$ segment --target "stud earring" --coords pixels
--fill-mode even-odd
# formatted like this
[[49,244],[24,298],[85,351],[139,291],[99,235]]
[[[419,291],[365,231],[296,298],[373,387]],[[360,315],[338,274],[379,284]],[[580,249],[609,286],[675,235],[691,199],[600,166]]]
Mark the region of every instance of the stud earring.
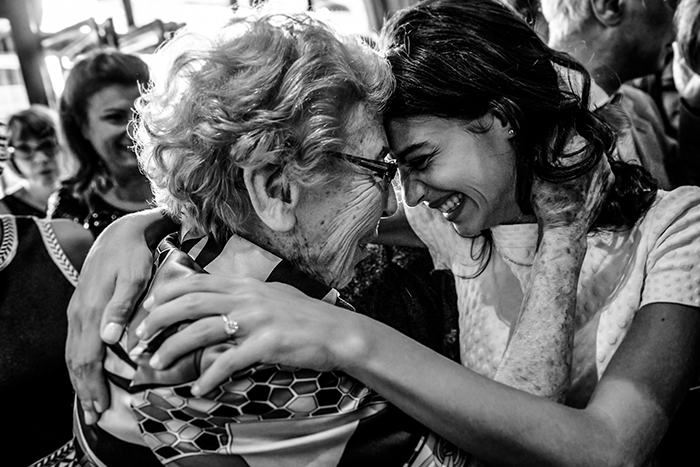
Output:
[[514,129],[513,130],[512,128],[508,130],[508,133],[509,137],[514,137],[516,133]]

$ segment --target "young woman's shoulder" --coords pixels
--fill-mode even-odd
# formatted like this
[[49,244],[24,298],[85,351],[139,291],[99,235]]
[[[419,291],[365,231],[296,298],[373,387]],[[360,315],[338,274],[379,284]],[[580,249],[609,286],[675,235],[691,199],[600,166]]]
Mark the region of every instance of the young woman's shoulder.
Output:
[[700,270],[697,266],[700,262],[700,187],[684,186],[668,192],[660,191],[657,199],[641,223],[641,234],[647,253],[644,265],[645,269],[646,281],[649,286],[644,289],[642,304],[656,302],[673,302],[695,307],[700,306]]
[[643,223],[652,225],[657,229],[673,227],[687,227],[693,229],[700,229],[700,187],[694,186],[682,186],[669,191],[659,190],[655,202],[645,217]]

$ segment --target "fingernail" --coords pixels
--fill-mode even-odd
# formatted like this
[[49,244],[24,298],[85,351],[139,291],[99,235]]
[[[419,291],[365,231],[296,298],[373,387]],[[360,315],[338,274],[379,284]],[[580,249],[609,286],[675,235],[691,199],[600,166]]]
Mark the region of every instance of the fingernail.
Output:
[[194,384],[191,389],[191,394],[196,397],[202,396],[201,395],[201,389],[199,385],[195,384]]
[[150,360],[149,363],[150,366],[155,369],[161,369],[161,365],[162,365],[160,358],[156,353]]
[[123,325],[118,324],[113,322],[107,324],[104,329],[102,335],[102,339],[106,342],[110,343],[114,343],[118,341],[122,334],[124,329]]
[[103,408],[100,403],[96,401],[93,405],[97,413],[103,413]]
[[96,415],[93,412],[89,411],[85,411],[84,414],[85,423],[88,425],[92,425],[92,424],[96,423],[97,419]]
[[150,311],[152,306],[154,302],[154,299],[152,295],[151,295],[143,302],[143,306],[146,310]]
[[147,347],[147,344],[143,342],[139,342],[129,353],[129,357],[133,360],[135,360],[139,358]]
[[135,331],[136,336],[140,338],[143,338],[143,334],[145,333],[145,326],[143,322],[141,323],[140,323]]

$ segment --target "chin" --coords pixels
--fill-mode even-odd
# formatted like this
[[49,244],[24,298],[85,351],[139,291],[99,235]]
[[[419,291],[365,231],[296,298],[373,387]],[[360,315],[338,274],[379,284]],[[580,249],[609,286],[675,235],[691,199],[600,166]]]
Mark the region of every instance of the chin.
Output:
[[459,236],[467,238],[472,238],[477,237],[481,235],[484,229],[479,226],[476,226],[472,224],[463,224],[451,223],[452,227]]

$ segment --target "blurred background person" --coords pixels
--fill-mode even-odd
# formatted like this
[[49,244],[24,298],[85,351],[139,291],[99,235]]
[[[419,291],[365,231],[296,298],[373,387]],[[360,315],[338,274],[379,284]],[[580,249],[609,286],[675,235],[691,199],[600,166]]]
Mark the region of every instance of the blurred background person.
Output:
[[542,8],[539,0],[502,0],[507,4],[511,6],[516,12],[520,14],[535,31],[543,42],[547,43],[548,39],[548,24],[542,12]]
[[[74,394],[64,360],[65,343],[67,338],[67,307],[77,281],[78,273],[92,241],[90,233],[72,221],[61,219],[51,220],[34,217],[3,214],[0,218],[0,399],[4,400],[3,417],[5,423],[2,433],[2,445],[5,451],[2,465],[27,465],[41,455],[45,455],[57,449],[72,437],[72,411]],[[47,149],[37,150],[38,157],[46,158]],[[5,164],[0,156],[0,174]]]
[[149,72],[147,64],[139,57],[110,49],[98,49],[91,52],[77,62],[68,76],[59,107],[60,123],[68,147],[77,158],[78,168],[74,175],[65,181],[49,202],[49,217],[69,218],[84,224],[94,235],[98,235],[109,223],[123,215],[150,207],[152,195],[148,181],[140,171],[128,132],[128,123],[132,119],[134,101],[139,95],[139,85],[148,84]]
[[586,67],[594,81],[592,103],[603,111],[621,111],[629,125],[622,132],[619,142],[620,153],[624,160],[638,160],[656,179],[662,189],[667,189],[684,184],[674,176],[677,164],[677,142],[667,134],[661,112],[649,94],[625,82],[658,72],[663,68],[674,38],[673,19],[675,5],[664,0],[615,0],[607,2],[600,0],[541,0],[542,12],[548,23],[549,45],[553,49],[569,53]]
[[680,159],[685,162],[682,168],[686,183],[700,185],[700,130],[700,74],[700,0],[681,0],[678,6],[674,20],[676,27],[676,40],[673,45],[674,54],[673,61],[673,78],[678,97],[679,106],[678,119],[678,135]]
[[7,126],[6,152],[9,158],[9,165],[19,177],[19,182],[13,187],[9,187],[4,196],[0,201],[0,214],[29,215],[43,218],[46,214],[48,197],[59,187],[60,162],[62,151],[58,138],[57,117],[54,111],[45,106],[36,104],[11,116]]

